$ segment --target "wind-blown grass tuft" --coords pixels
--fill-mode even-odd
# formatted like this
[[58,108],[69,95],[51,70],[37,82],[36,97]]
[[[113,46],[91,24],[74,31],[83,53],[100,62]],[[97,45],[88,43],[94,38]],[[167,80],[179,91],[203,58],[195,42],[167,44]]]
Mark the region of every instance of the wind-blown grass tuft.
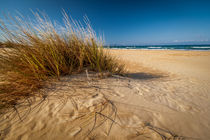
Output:
[[9,16],[11,15],[5,17],[6,20],[0,20],[0,25],[1,35],[4,39],[2,44],[6,47],[0,49],[0,72],[4,75],[0,75],[0,105],[13,104],[20,98],[28,96],[38,89],[42,87],[45,81],[51,77],[59,79],[60,76],[73,74],[74,73],[79,73],[87,69],[88,71],[102,72],[107,71],[111,73],[122,73],[124,69],[123,65],[119,64],[116,59],[110,56],[108,52],[103,50],[103,43],[102,39],[97,38],[95,33],[92,29],[87,18],[84,18],[85,26],[69,17],[64,11],[63,16],[63,24],[58,24],[50,20],[47,15],[39,12],[33,12],[34,16],[34,20],[27,19],[21,15],[15,17]]

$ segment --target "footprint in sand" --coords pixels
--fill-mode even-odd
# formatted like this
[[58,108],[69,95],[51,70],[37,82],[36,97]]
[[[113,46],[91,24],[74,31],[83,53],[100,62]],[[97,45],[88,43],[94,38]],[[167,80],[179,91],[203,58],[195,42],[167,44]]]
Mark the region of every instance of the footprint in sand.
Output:
[[19,135],[17,138],[17,140],[28,140],[29,139],[27,134],[24,133],[24,134]]
[[123,126],[128,127],[141,127],[145,124],[144,123],[137,115],[129,114],[123,114],[119,115],[120,119],[120,123],[121,122]]
[[75,127],[77,128],[73,128],[69,134],[72,138],[73,137],[77,135],[82,129],[81,127]]
[[140,88],[136,86],[135,88],[136,92],[135,93],[139,95],[144,95],[143,92],[139,89]]
[[78,117],[79,114],[78,111],[77,107],[73,106],[73,104],[70,100],[64,105],[65,106],[61,108],[58,113],[59,113],[59,117],[60,115],[59,119],[61,122],[64,121],[69,121],[73,120]]
[[34,131],[44,130],[47,126],[46,122],[44,121],[46,120],[39,120],[39,121],[35,123],[31,126],[31,130]]
[[85,108],[89,108],[96,105],[101,103],[105,101],[105,99],[103,95],[104,94],[97,93],[93,95],[91,95],[89,96],[84,99],[78,104],[79,108],[82,108],[80,109]]
[[116,91],[112,93],[114,97],[115,96],[120,97],[124,97],[125,95],[124,94],[119,92],[120,91]]

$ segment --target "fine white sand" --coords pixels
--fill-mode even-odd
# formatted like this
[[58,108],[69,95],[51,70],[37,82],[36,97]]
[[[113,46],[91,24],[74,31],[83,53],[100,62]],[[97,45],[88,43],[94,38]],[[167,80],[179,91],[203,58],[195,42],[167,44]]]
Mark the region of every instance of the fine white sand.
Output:
[[106,78],[100,78],[96,75],[89,72],[78,75],[62,77],[60,81],[51,81],[49,85],[42,89],[42,94],[37,94],[37,96],[23,101],[20,105],[16,106],[5,113],[0,115],[0,128],[1,132],[0,139],[6,139],[10,140],[17,139],[27,139],[34,140],[41,139],[45,140],[60,139],[128,139],[164,139],[169,138],[202,139],[206,140],[210,138],[210,52],[194,51],[187,51],[131,50],[111,50],[111,54],[121,58],[125,64],[129,72],[128,77],[113,76]]

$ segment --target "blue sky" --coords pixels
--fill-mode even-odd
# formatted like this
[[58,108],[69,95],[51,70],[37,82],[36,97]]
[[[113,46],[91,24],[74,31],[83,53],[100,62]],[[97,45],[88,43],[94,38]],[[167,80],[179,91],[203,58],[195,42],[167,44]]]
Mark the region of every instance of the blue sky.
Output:
[[47,13],[51,19],[61,22],[62,18],[62,13],[61,15],[62,8],[75,19],[82,20],[84,15],[88,16],[94,29],[97,33],[104,34],[106,42],[106,44],[138,45],[153,44],[210,44],[210,0],[0,0],[0,12],[6,12],[15,13],[16,9],[25,15],[31,15],[29,9],[35,10],[38,9]]

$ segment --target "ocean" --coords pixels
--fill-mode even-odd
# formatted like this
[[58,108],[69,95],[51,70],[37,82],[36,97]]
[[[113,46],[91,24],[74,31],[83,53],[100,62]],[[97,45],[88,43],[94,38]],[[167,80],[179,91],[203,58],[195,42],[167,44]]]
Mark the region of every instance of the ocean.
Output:
[[156,50],[199,50],[206,51],[210,50],[210,45],[148,45],[146,46],[112,46],[106,47],[104,48],[120,49],[141,49]]

